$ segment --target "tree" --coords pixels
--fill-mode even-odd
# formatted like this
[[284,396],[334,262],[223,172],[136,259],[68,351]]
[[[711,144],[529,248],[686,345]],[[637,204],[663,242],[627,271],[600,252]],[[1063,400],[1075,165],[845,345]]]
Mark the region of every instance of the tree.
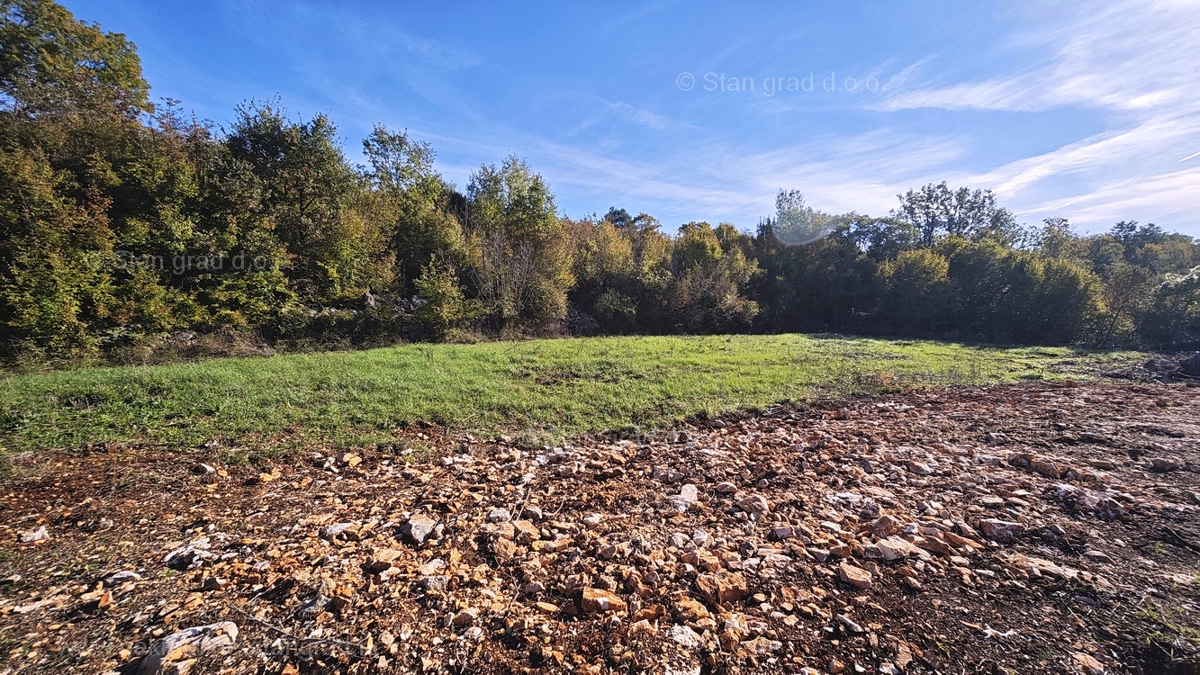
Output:
[[724,332],[747,329],[759,310],[758,304],[743,295],[742,290],[760,272],[756,261],[747,259],[740,248],[723,249],[717,233],[707,222],[692,222],[681,226],[679,239],[675,243],[671,259],[672,279],[666,294],[674,332],[699,333]]
[[945,181],[939,184],[929,184],[915,192],[911,190],[900,196],[900,207],[891,214],[900,220],[913,226],[918,230],[921,243],[926,246],[932,245],[937,236],[944,234],[968,238],[991,237],[1007,244],[1015,240],[1018,228],[1010,211],[998,206],[991,190],[974,190],[964,187],[950,189]]
[[788,246],[779,241],[768,222],[761,227],[756,240],[756,259],[764,271],[752,296],[764,310],[757,324],[760,329],[772,331],[811,331],[854,330],[867,328],[868,317],[878,302],[879,293],[876,261],[866,254],[852,227],[855,216],[851,214],[834,218],[836,224],[825,237],[805,246]]
[[1108,271],[1103,283],[1103,296],[1104,313],[1102,317],[1097,339],[1097,346],[1110,345],[1119,340],[1127,340],[1131,338],[1141,314],[1152,298],[1153,275],[1150,271],[1137,266],[1121,262]]
[[600,331],[608,333],[630,332],[636,326],[636,304],[631,296],[640,295],[632,242],[627,229],[620,228],[608,219],[597,221],[587,220],[579,221],[563,220],[571,242],[574,284],[569,293],[569,299],[572,306],[597,320]]
[[10,0],[4,3],[0,21],[0,89],[7,107],[28,114],[83,108],[110,107],[130,116],[153,109],[148,100],[149,87],[142,77],[140,62],[133,44],[120,34],[103,32],[97,25],[80,22],[67,10],[51,0]]
[[1194,347],[1200,344],[1200,265],[1182,274],[1168,274],[1154,292],[1152,300],[1139,325],[1139,335],[1152,346],[1173,348]]
[[912,335],[934,335],[944,328],[943,321],[953,310],[949,279],[949,260],[927,248],[902,251],[895,260],[886,261],[878,267],[881,281],[885,289],[880,304],[881,317],[893,330]]
[[[101,302],[111,281],[103,263],[112,248],[103,213],[90,210],[60,195],[58,182],[62,179],[38,152],[0,150],[0,304],[0,347],[8,357],[20,355],[40,361],[50,358],[94,356],[99,344],[93,309]],[[97,253],[87,255],[89,249]]]
[[1081,261],[1085,260],[1085,252],[1080,238],[1067,218],[1045,218],[1042,229],[1036,235],[1036,247],[1043,255],[1052,258]]
[[429,331],[431,337],[436,340],[443,340],[455,330],[460,329],[477,316],[478,312],[477,302],[465,298],[455,269],[446,262],[434,259],[430,261],[423,269],[415,284],[416,289],[423,302],[416,310],[416,320]]
[[953,320],[957,328],[975,338],[998,342],[1061,344],[1081,340],[1098,307],[1099,284],[1091,272],[1072,262],[1047,258],[1034,252],[1009,248],[993,240],[970,241],[959,237],[947,237],[938,248],[950,261],[950,278],[954,287],[956,315]]
[[892,260],[899,256],[902,252],[916,248],[920,245],[920,235],[915,225],[893,218],[876,218],[850,213],[839,218],[847,225],[846,236],[851,239],[873,259],[879,261]]
[[386,285],[389,281],[387,271],[372,267],[385,245],[379,223],[369,216],[358,177],[347,163],[336,140],[336,128],[323,114],[307,122],[291,122],[277,104],[252,102],[238,109],[238,118],[224,142],[233,160],[246,163],[261,193],[261,215],[273,221],[275,234],[288,251],[289,261],[286,272],[298,294],[315,302],[327,302],[343,297],[360,296],[372,285]]
[[610,208],[602,220],[610,223],[617,228],[624,228],[633,225],[634,219],[625,209],[619,209],[615,206]]
[[1015,255],[1030,261],[1026,269],[1031,278],[1031,291],[1018,308],[1020,322],[1014,335],[1018,341],[1039,344],[1067,344],[1080,341],[1086,338],[1099,313],[1101,285],[1094,274],[1075,261],[1059,258],[1049,258],[1018,250]]
[[797,190],[780,190],[776,198],[776,216],[768,224],[774,235],[781,243],[789,245],[802,245],[812,243],[827,235],[833,225],[828,215],[819,212],[807,206],[801,192]]
[[0,188],[0,349],[10,355],[19,352],[46,358],[97,356],[100,351],[138,336],[159,333],[179,324],[186,295],[171,287],[162,270],[118,264],[118,251],[157,249],[165,245],[179,246],[189,235],[188,217],[181,214],[191,186],[186,158],[166,131],[145,125],[142,114],[152,111],[135,48],[121,35],[102,32],[98,26],[81,23],[59,4],[38,0],[5,2],[0,18],[0,162],[5,166]]
[[471,259],[471,272],[479,295],[499,328],[542,330],[565,317],[567,309],[567,292],[574,282],[571,273],[571,253],[551,194],[543,179],[515,156],[511,156],[499,167],[488,165],[472,174],[468,188],[468,217],[465,225]]
[[363,144],[370,166],[366,173],[374,189],[373,194],[379,217],[385,224],[384,236],[397,265],[399,291],[405,295],[417,291],[414,284],[432,258],[443,260],[449,265],[459,267],[466,263],[465,243],[461,225],[448,208],[453,190],[433,168],[435,156],[430,144],[411,140],[406,132],[396,133],[378,125]]

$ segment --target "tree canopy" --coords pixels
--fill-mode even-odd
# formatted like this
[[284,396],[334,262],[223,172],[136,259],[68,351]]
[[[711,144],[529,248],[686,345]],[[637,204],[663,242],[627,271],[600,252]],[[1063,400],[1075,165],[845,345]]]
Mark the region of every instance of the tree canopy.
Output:
[[809,205],[799,190],[779,190],[773,211],[752,234],[729,223],[664,225],[649,214],[612,205],[602,217],[569,218],[560,213],[547,180],[516,155],[480,167],[461,190],[436,172],[434,148],[404,132],[378,126],[363,143],[364,167],[350,163],[327,116],[295,119],[279,101],[250,101],[236,110],[227,129],[192,121],[173,102],[153,107],[133,43],[80,20],[49,0],[6,2],[0,22],[0,358],[10,362],[187,357],[249,343],[296,349],[519,335],[835,331],[1004,342],[1181,347],[1200,343],[1200,244],[1190,237],[1129,219],[1100,234],[1080,235],[1064,217],[1023,226],[990,190],[937,183],[907,191],[887,216],[824,213]]

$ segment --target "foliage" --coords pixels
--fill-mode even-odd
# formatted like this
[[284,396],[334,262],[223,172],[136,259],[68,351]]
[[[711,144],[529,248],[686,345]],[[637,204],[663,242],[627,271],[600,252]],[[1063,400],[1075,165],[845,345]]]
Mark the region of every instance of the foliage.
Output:
[[423,303],[415,311],[415,320],[429,331],[433,339],[443,340],[455,330],[463,327],[479,314],[477,301],[465,299],[462,289],[454,269],[448,263],[432,260],[423,269],[415,284],[416,289]]
[[471,176],[467,194],[468,205],[465,227],[470,258],[470,271],[486,311],[497,330],[534,329],[565,318],[567,311],[567,294],[574,281],[571,272],[571,251],[564,233],[564,225],[557,215],[552,195],[541,176],[533,172],[526,163],[511,155],[499,167],[485,166]]
[[889,260],[880,265],[879,272],[884,289],[880,307],[881,319],[901,334],[919,334],[924,331],[935,331],[944,326],[951,306],[951,287],[949,277],[950,264],[946,258],[929,249],[912,249],[903,251],[893,260]]
[[562,218],[546,180],[516,155],[478,169],[462,192],[437,173],[431,145],[379,125],[363,143],[366,166],[351,165],[327,116],[293,119],[277,100],[239,106],[228,129],[197,123],[170,101],[153,107],[133,42],[84,22],[50,0],[14,0],[0,13],[0,359],[12,365],[81,362],[136,354],[140,362],[205,350],[171,348],[185,336],[243,336],[233,342],[286,350],[350,347],[471,335],[634,334],[837,331],[1025,343],[1192,347],[1200,342],[1197,292],[1200,246],[1190,237],[1131,221],[1118,222],[1108,233],[1082,236],[1064,219],[1049,219],[1036,229],[1023,229],[990,191],[934,183],[905,193],[888,217],[825,213],[811,207],[799,190],[779,190],[774,211],[751,236],[729,223],[688,222],[672,232],[650,215],[612,206],[602,218]]
[[395,278],[391,289],[382,284],[377,290],[409,294],[417,292],[415,281],[431,258],[437,257],[452,265],[463,265],[466,259],[464,234],[457,218],[448,208],[453,196],[452,189],[433,168],[435,154],[430,144],[409,139],[407,132],[395,133],[379,125],[363,144],[370,166],[366,174],[372,188],[367,196],[371,204],[371,215],[380,220],[387,253],[396,264]]
[[985,236],[1009,243],[1013,241],[1018,229],[1011,212],[997,205],[995,195],[989,190],[974,190],[964,187],[952,189],[944,182],[927,185],[916,191],[910,190],[900,197],[901,205],[892,215],[917,229],[922,245],[932,245],[939,234],[972,238]]
[[0,18],[0,92],[10,100],[12,109],[31,115],[74,108],[110,107],[127,114],[149,111],[148,84],[142,79],[140,63],[133,45],[122,34],[105,33],[96,25],[77,21],[68,10],[50,0],[6,0]]
[[740,291],[759,273],[757,261],[747,258],[743,250],[741,238],[745,237],[729,226],[723,225],[715,231],[707,222],[694,222],[683,225],[671,259],[672,279],[666,293],[674,332],[697,333],[735,332],[747,328],[759,310],[756,302],[745,297]]
[[1159,347],[1169,347],[1190,346],[1200,343],[1200,265],[1182,274],[1168,274],[1155,291],[1139,327],[1139,331],[1150,344]]

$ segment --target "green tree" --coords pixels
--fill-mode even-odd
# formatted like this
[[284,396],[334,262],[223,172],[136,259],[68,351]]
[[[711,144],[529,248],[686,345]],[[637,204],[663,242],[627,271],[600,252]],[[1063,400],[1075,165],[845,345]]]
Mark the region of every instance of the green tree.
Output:
[[910,190],[903,195],[899,195],[900,206],[892,215],[917,229],[922,245],[931,246],[937,237],[942,234],[969,238],[990,237],[1007,244],[1012,243],[1018,234],[1018,228],[1010,211],[997,205],[995,195],[989,190],[974,190],[964,187],[952,189],[944,182],[937,184],[929,184],[916,191]]
[[237,119],[224,143],[233,159],[246,165],[261,192],[259,215],[273,222],[275,235],[287,250],[289,258],[286,274],[300,297],[320,303],[361,295],[371,286],[391,283],[387,269],[376,266],[386,245],[380,223],[373,218],[362,194],[365,186],[347,162],[336,140],[336,128],[323,114],[307,122],[291,122],[277,104],[251,103],[238,109]]
[[1036,248],[1044,255],[1051,258],[1081,262],[1086,262],[1087,256],[1083,240],[1076,233],[1073,227],[1066,218],[1048,218],[1043,221],[1043,226],[1036,236]]
[[1157,347],[1194,347],[1200,343],[1200,265],[1182,274],[1168,274],[1163,281],[1155,290],[1149,307],[1143,316],[1138,327],[1140,337],[1148,343]]
[[67,10],[52,2],[26,1],[5,3],[0,20],[0,153],[5,171],[0,198],[6,205],[0,215],[0,336],[10,357],[16,351],[48,358],[94,356],[107,347],[140,335],[159,333],[178,324],[177,304],[186,300],[166,280],[161,270],[118,265],[118,254],[128,249],[151,250],[165,242],[177,243],[188,236],[188,221],[178,213],[189,183],[187,165],[159,130],[145,125],[139,115],[152,110],[134,46],[123,37],[76,20]]
[[0,89],[8,107],[29,114],[93,107],[114,108],[129,116],[152,110],[148,97],[149,87],[142,77],[140,62],[133,44],[120,34],[103,32],[98,25],[80,22],[67,10],[51,0],[17,0],[4,2],[0,22]]
[[[705,222],[691,222],[680,227],[680,236],[675,243],[671,259],[672,278],[666,294],[672,331],[697,334],[746,330],[759,311],[758,304],[744,295],[743,291],[752,279],[760,273],[757,262],[747,258],[739,246],[733,244],[727,252],[723,247],[718,232]],[[726,233],[727,240],[732,238]]]
[[36,360],[63,357],[95,356],[100,345],[94,324],[111,281],[103,263],[111,257],[111,240],[102,212],[92,211],[60,195],[59,188],[65,177],[53,169],[39,152],[0,149],[0,318],[0,343],[8,357],[20,355]]
[[415,318],[429,333],[434,340],[444,340],[455,331],[464,327],[478,316],[478,303],[465,298],[454,268],[443,261],[431,260],[423,269],[415,284],[416,290],[423,302],[416,310]]
[[939,249],[950,261],[950,277],[954,286],[956,314],[954,321],[959,330],[972,337],[997,342],[1063,344],[1083,339],[1087,328],[1098,310],[1099,284],[1092,273],[1073,262],[1047,258],[1034,252],[1008,248],[993,240],[972,241],[950,236]]
[[609,218],[598,221],[586,220],[579,221],[563,220],[571,242],[573,266],[572,272],[575,282],[569,293],[569,300],[572,306],[596,319],[602,332],[611,333],[631,332],[636,326],[636,302],[632,296],[641,294],[637,277],[632,240],[627,234],[628,224],[620,227]]
[[858,216],[850,215],[828,218],[835,224],[825,237],[803,246],[786,245],[779,241],[770,222],[763,223],[756,239],[757,259],[765,271],[754,296],[765,310],[758,327],[771,331],[820,331],[883,330],[869,324],[880,294],[876,260],[865,251],[854,226]]
[[571,272],[571,252],[562,221],[558,218],[553,197],[542,178],[516,157],[508,157],[500,167],[485,166],[472,175],[468,188],[467,234],[472,276],[478,293],[498,329],[543,330],[566,317],[567,293],[574,281]]
[[1103,311],[1097,337],[1097,346],[1103,346],[1131,340],[1142,312],[1146,309],[1152,299],[1153,275],[1148,269],[1122,262],[1115,265],[1108,270],[1103,282]]
[[453,190],[433,168],[435,156],[430,144],[411,140],[406,132],[396,133],[377,125],[370,138],[364,141],[364,151],[370,163],[368,174],[374,189],[373,197],[376,215],[385,225],[385,235],[391,255],[397,262],[398,291],[405,295],[416,291],[415,279],[423,273],[425,266],[432,257],[442,259],[457,267],[466,263],[465,242],[461,225],[449,208]]
[[928,248],[902,251],[895,260],[886,261],[880,265],[879,272],[884,289],[880,310],[881,317],[892,329],[905,334],[935,334],[944,329],[944,318],[953,311],[949,277],[949,260]]

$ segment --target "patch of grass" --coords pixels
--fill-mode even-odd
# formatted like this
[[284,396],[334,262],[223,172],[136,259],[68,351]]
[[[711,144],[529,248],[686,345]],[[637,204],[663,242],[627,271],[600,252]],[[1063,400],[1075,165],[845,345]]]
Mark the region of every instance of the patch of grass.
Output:
[[1052,648],[1048,647],[1041,647],[1034,655],[1037,660],[1044,663],[1052,662],[1058,659],[1058,652]]
[[1065,348],[1007,348],[919,341],[893,341],[825,335],[734,336],[690,337],[613,337],[451,345],[414,345],[354,352],[286,355],[143,367],[102,367],[0,377],[0,444],[10,451],[82,447],[88,444],[140,444],[183,449],[209,446],[257,451],[312,446],[343,448],[395,443],[394,429],[420,421],[486,433],[514,429],[540,438],[592,431],[657,427],[695,415],[715,415],[738,409],[758,409],[782,401],[801,401],[820,394],[846,395],[923,387],[1013,381],[1032,371],[1049,378],[1070,376],[1100,361],[1135,358],[1137,354],[1091,354]]
[[1154,627],[1150,634],[1146,636],[1147,644],[1168,644],[1177,640],[1183,640],[1195,643],[1200,642],[1200,629],[1189,626],[1185,623],[1189,617],[1185,610],[1162,607],[1149,600],[1143,608],[1137,611],[1135,616],[1151,623]]

